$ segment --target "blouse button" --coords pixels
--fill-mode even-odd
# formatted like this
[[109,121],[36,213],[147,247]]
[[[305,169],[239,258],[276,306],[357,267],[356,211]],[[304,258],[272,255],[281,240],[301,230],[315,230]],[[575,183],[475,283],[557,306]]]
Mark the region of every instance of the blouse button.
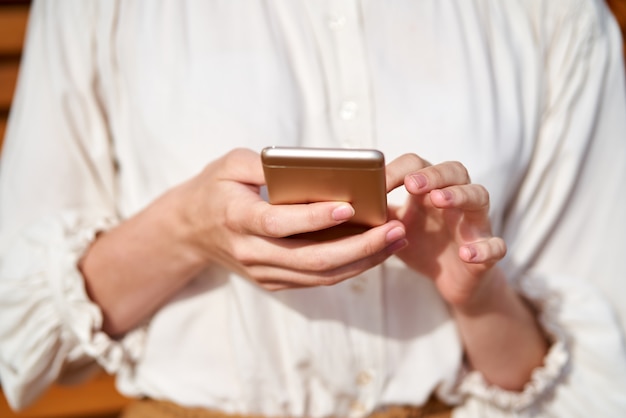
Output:
[[353,401],[350,407],[352,413],[358,414],[362,414],[365,412],[366,408],[364,404],[360,402],[356,401]]
[[334,31],[342,29],[345,25],[346,24],[346,20],[345,16],[339,15],[330,15],[327,21],[329,29],[334,30]]
[[364,287],[360,284],[352,284],[351,286],[352,290],[356,293],[362,293],[364,291]]
[[373,378],[372,374],[366,371],[361,371],[357,376],[356,380],[356,384],[361,387],[365,386],[371,383]]
[[355,118],[358,107],[357,103],[353,101],[344,101],[341,105],[339,114],[342,120],[351,120]]
[[341,139],[341,143],[344,147],[349,148],[354,147],[356,146],[356,142],[351,138],[346,138],[342,140]]
[[357,278],[353,278],[351,281],[350,287],[352,291],[358,294],[363,293],[366,289],[366,284],[363,279]]

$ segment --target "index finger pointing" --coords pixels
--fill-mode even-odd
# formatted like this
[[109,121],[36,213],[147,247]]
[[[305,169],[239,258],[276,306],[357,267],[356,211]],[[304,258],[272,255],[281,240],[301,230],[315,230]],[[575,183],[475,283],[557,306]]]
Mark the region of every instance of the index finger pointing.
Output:
[[386,185],[387,193],[404,184],[404,180],[407,175],[430,165],[430,163],[417,155],[412,153],[407,153],[395,159],[386,166]]

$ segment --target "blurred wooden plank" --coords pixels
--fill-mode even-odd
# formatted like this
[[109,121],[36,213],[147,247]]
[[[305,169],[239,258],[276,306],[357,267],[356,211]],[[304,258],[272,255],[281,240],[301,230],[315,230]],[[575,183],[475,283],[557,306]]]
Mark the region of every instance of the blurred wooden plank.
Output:
[[0,115],[0,153],[1,153],[4,140],[4,136],[6,131],[7,120],[7,116],[6,115],[2,115],[1,117]]
[[0,111],[8,111],[12,101],[19,70],[19,61],[16,59],[6,60],[0,61]]
[[608,5],[616,19],[620,27],[624,41],[623,49],[625,60],[626,58],[626,0],[606,0]]
[[78,386],[53,386],[40,400],[30,407],[18,413],[13,412],[9,407],[3,394],[0,400],[0,417],[7,418],[60,418],[115,417],[131,401],[118,393],[114,386],[114,378],[103,373],[86,383]]
[[1,7],[0,18],[0,55],[20,55],[22,48],[26,30],[29,8],[29,4],[14,4],[10,3],[7,5],[0,3]]
[[6,131],[7,117],[14,93],[19,67],[19,62],[21,55],[27,25],[30,1],[26,0],[0,0],[0,152]]
[[615,16],[621,28],[626,28],[626,0],[607,0],[607,3]]

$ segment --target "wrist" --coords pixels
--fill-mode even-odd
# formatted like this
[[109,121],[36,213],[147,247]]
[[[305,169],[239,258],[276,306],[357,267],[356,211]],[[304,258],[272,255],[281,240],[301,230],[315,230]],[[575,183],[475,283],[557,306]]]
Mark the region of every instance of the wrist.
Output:
[[469,316],[476,316],[485,314],[498,309],[498,307],[510,297],[512,290],[509,286],[504,273],[501,269],[494,267],[485,274],[473,295],[462,303],[458,304],[452,306],[454,313]]
[[176,189],[172,189],[157,199],[144,209],[112,229],[97,236],[80,261],[78,266],[84,277],[87,292],[92,301],[100,306],[104,317],[103,330],[113,336],[122,335],[143,321],[160,307],[164,302],[205,268],[207,264],[190,243],[191,227],[185,223],[179,210],[182,202]]
[[464,347],[467,360],[470,367],[481,372],[487,382],[510,391],[521,391],[529,381],[534,370],[541,365],[548,350],[549,344],[536,318],[536,313],[508,283],[502,270],[495,269],[482,289],[467,304],[452,307],[452,312],[456,321]]
[[185,183],[170,190],[157,201],[155,207],[153,208],[161,220],[161,228],[163,228],[165,235],[170,237],[172,246],[176,248],[176,253],[181,262],[187,264],[190,271],[198,272],[204,269],[209,263],[210,258],[206,250],[206,246],[202,238],[204,234],[198,231],[202,229],[197,221],[197,217],[194,213],[197,209],[185,203],[194,200],[189,198],[188,194],[193,192],[193,186],[188,183]]

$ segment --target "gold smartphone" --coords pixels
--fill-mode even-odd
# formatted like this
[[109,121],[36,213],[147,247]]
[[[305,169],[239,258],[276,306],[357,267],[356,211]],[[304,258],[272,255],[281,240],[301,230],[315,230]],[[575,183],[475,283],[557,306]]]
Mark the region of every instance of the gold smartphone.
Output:
[[342,201],[349,202],[355,210],[355,215],[347,225],[342,227],[343,234],[363,232],[367,228],[385,223],[387,219],[387,212],[385,162],[383,153],[373,149],[282,147],[273,146],[264,148],[261,153],[269,203],[275,204],[288,204],[309,203],[323,201]]

